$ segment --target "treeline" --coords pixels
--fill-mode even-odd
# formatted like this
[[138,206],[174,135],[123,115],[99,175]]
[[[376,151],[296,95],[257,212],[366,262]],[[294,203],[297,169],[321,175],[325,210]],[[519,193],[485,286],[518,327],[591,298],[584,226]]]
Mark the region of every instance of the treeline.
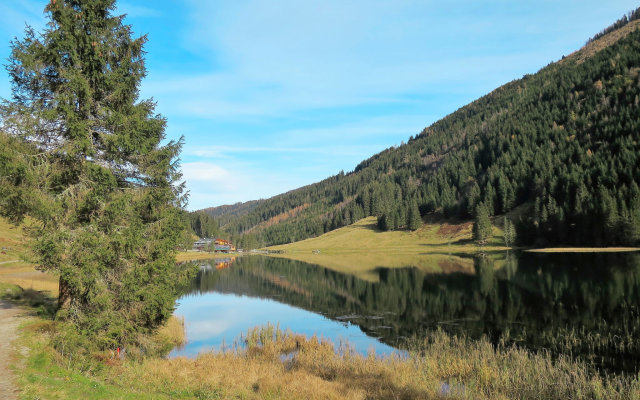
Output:
[[232,220],[239,217],[246,215],[261,204],[265,200],[255,200],[242,203],[237,203],[230,205],[224,205],[216,207],[212,207],[201,210],[214,217],[222,228]]
[[185,241],[184,248],[191,248],[195,238],[220,238],[231,241],[239,248],[248,250],[260,248],[265,246],[264,242],[255,234],[247,233],[243,235],[231,234],[222,229],[217,219],[204,210],[190,212],[185,212],[184,217],[184,222],[190,235],[190,239]]
[[614,31],[623,27],[629,23],[635,20],[640,19],[640,7],[637,10],[631,11],[618,20],[613,24],[602,31],[595,35],[587,41],[587,44],[591,43],[604,36]]
[[220,229],[219,223],[209,214],[203,211],[195,211],[187,214],[188,226],[191,232],[199,238],[218,238],[218,237],[226,239],[228,235]]
[[[514,213],[518,240],[522,244],[613,245],[640,244],[640,31],[635,31],[583,61],[576,54],[499,88],[428,127],[405,145],[388,149],[364,161],[348,174],[341,173],[325,180],[266,200],[246,214],[230,221],[226,228],[232,235],[253,234],[265,245],[285,243],[308,238],[356,221],[364,216],[377,216],[380,229],[414,229],[421,221],[418,217],[437,212],[447,217],[471,219],[479,207],[492,215],[508,213],[519,207],[520,213]],[[264,222],[303,205],[308,205],[295,215],[271,225]]]

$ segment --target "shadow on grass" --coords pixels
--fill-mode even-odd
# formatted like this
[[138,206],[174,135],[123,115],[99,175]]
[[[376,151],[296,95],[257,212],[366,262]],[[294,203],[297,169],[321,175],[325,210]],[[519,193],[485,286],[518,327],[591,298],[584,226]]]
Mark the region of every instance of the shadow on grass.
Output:
[[24,289],[19,286],[5,283],[0,283],[0,299],[28,308],[33,314],[46,319],[52,319],[54,318],[57,306],[57,299],[51,296],[48,292],[31,289]]
[[382,232],[377,226],[374,222],[370,224],[356,224],[345,226],[347,227],[354,230],[366,230],[376,232]]

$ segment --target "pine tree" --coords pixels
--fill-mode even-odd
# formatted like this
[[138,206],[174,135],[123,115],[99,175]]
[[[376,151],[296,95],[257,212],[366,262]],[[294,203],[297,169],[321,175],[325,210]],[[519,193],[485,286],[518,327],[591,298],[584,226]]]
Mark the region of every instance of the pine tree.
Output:
[[377,219],[377,225],[379,229],[383,231],[387,231],[391,229],[391,224],[389,215],[385,213]]
[[410,202],[410,206],[408,211],[408,215],[407,222],[408,229],[414,231],[421,227],[422,223],[420,212],[418,208],[417,202],[414,200]]
[[43,270],[59,273],[60,279],[58,318],[67,321],[74,331],[82,332],[87,339],[83,346],[111,348],[135,341],[138,334],[150,332],[172,314],[177,294],[177,284],[187,273],[176,268],[174,253],[184,228],[181,207],[184,201],[177,160],[182,141],[162,144],[166,121],[154,112],[154,101],[138,99],[140,81],[146,75],[143,47],[147,37],[132,38],[131,28],[123,23],[123,17],[112,15],[115,0],[52,0],[46,8],[49,25],[40,35],[28,27],[23,40],[14,40],[8,69],[13,85],[13,101],[4,103],[2,110],[3,132],[2,141],[11,146],[12,152],[2,151],[0,189],[0,212],[17,223],[27,215],[35,222],[30,230],[35,260]]
[[490,238],[492,234],[492,227],[491,222],[489,218],[489,213],[486,207],[483,203],[479,203],[476,208],[476,212],[475,221],[473,225],[473,239],[479,244],[485,244],[488,238]]
[[505,245],[508,247],[512,246],[512,245],[515,241],[516,235],[515,228],[512,222],[506,217],[504,217],[503,224],[503,234]]

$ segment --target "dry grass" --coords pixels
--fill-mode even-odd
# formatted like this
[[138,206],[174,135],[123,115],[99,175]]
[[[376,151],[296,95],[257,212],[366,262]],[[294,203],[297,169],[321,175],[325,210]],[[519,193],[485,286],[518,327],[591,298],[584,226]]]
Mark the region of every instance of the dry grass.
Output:
[[171,316],[165,325],[163,326],[157,331],[156,336],[157,340],[170,343],[174,346],[183,346],[186,342],[186,337],[185,324],[184,317]]
[[290,333],[286,333],[269,326],[249,331],[244,340],[245,347],[237,347],[234,351],[205,353],[194,359],[149,359],[142,362],[126,362],[105,370],[96,378],[103,384],[109,384],[135,393],[161,397],[210,399],[231,398],[254,399],[412,399],[464,398],[481,399],[577,399],[581,398],[606,399],[631,399],[640,397],[640,386],[636,380],[590,376],[584,366],[564,358],[554,361],[547,355],[537,355],[515,348],[495,347],[485,340],[474,342],[437,333],[422,341],[416,341],[408,355],[380,359],[372,355],[363,356],[343,346],[337,351],[331,343]]
[[16,227],[0,217],[0,282],[17,285],[24,289],[30,289],[38,291],[45,291],[53,294],[57,294],[58,288],[58,278],[55,274],[45,273],[36,270],[34,265],[22,260],[24,254],[27,248],[27,244],[22,227]]
[[7,264],[0,266],[0,282],[2,282],[17,285],[25,289],[29,289],[48,292],[57,296],[58,288],[58,279],[57,275],[50,273],[46,273],[36,270],[32,264],[22,262],[18,262],[7,265]]
[[594,55],[601,50],[610,46],[619,40],[627,36],[632,32],[639,28],[640,28],[640,20],[634,20],[621,28],[615,30],[592,42],[587,44],[579,50],[571,54],[563,60],[559,61],[561,63],[569,59],[575,59],[579,65]]
[[0,268],[5,265],[5,262],[15,260],[20,260],[22,253],[26,247],[26,242],[24,238],[24,233],[21,227],[17,227],[11,224],[3,218],[0,218]]

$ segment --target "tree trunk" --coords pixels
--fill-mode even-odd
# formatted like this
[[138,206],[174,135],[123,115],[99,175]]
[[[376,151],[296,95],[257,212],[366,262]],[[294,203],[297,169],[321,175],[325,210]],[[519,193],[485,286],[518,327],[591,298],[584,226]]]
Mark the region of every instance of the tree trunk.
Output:
[[67,281],[60,276],[59,283],[59,289],[58,306],[57,310],[59,311],[65,309],[69,307],[71,298],[69,286]]

